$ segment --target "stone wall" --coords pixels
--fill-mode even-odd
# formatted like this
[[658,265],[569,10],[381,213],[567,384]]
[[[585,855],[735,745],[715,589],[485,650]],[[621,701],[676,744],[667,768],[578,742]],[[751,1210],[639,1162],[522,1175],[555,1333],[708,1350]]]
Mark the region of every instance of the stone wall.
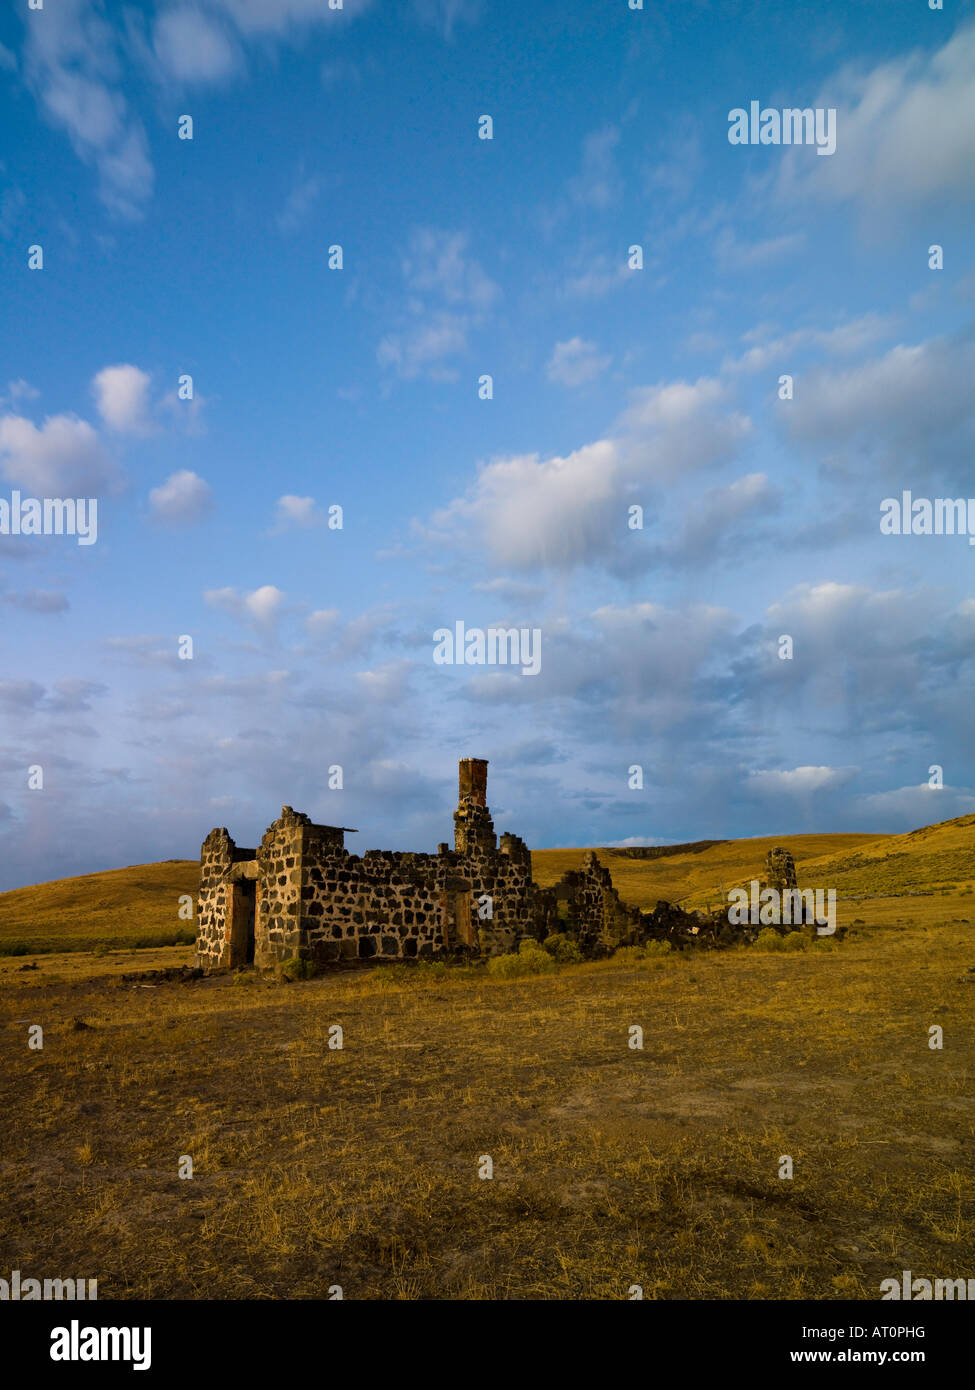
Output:
[[558,900],[568,901],[569,928],[584,950],[596,952],[627,937],[633,911],[620,904],[608,873],[588,851],[581,870],[569,874],[556,889],[543,892],[533,884],[529,849],[518,836],[505,832],[498,843],[486,798],[487,762],[467,758],[460,763],[460,791],[453,850],[444,842],[433,855],[370,850],[360,857],[345,850],[344,828],[319,825],[287,806],[268,829],[257,850],[238,850],[225,828],[212,830],[202,847],[197,960],[205,969],[237,966],[252,959],[259,968],[298,957],[315,961],[428,958],[443,955],[494,955],[516,950],[524,935],[542,936],[559,929]]
[[530,923],[532,890],[530,855],[523,841],[512,835],[503,836],[500,848],[495,848],[493,832],[480,820],[473,845],[459,853],[442,844],[437,855],[374,850],[358,856],[316,837],[317,826],[307,830],[301,862],[301,954],[315,960],[424,958],[466,952],[490,955],[514,949]]
[[227,876],[234,861],[235,845],[226,828],[216,828],[209,833],[202,845],[201,854],[200,887],[198,904],[196,953],[197,964],[204,968],[217,968],[227,963],[228,948],[227,929],[229,882]]
[[267,830],[257,851],[258,881],[258,898],[255,921],[255,965],[263,967],[298,956],[302,945],[301,902],[302,869],[305,835],[314,827],[309,817],[284,806],[281,816]]

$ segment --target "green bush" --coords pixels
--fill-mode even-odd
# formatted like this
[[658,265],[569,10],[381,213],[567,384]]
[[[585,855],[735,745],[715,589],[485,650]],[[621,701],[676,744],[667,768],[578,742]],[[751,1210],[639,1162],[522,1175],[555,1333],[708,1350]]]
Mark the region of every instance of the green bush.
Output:
[[545,938],[543,945],[544,950],[559,964],[577,964],[583,961],[584,957],[576,941],[571,938],[564,933],[555,933]]
[[658,956],[667,956],[671,954],[673,949],[670,941],[663,939],[656,939],[646,942],[643,948],[644,957],[647,958]]
[[644,946],[624,946],[616,949],[612,958],[614,962],[626,964],[633,964],[643,960],[645,957]]
[[773,928],[767,927],[761,930],[752,946],[753,950],[769,952],[778,952],[783,950],[783,936]]
[[292,958],[283,963],[280,969],[281,977],[287,981],[307,980],[317,974],[317,969],[314,962],[301,958]]
[[793,931],[782,937],[782,950],[789,951],[803,950],[807,949],[809,942],[809,938],[804,932],[798,931]]
[[521,942],[518,952],[491,957],[487,963],[488,974],[500,978],[516,978],[555,972],[558,968],[557,963],[541,944],[533,938],[526,938]]

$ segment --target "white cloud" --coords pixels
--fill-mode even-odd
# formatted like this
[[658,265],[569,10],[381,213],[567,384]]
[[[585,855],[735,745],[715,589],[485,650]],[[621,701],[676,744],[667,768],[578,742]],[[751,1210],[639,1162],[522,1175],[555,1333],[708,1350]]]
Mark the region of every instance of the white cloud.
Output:
[[439,380],[452,380],[456,378],[456,370],[442,365],[444,360],[463,354],[467,349],[467,319],[442,312],[437,314],[428,322],[414,324],[404,331],[387,334],[381,341],[377,350],[377,359],[381,366],[392,366],[402,378],[409,380],[424,374]]
[[288,494],[279,498],[276,504],[275,531],[280,531],[292,526],[307,528],[322,524],[325,515],[318,509],[314,498],[297,496]]
[[157,518],[171,524],[190,524],[200,521],[213,509],[213,492],[206,482],[194,472],[187,470],[179,470],[166,479],[162,485],[150,491],[149,498],[151,509]]
[[41,21],[28,24],[23,60],[26,78],[47,118],[66,132],[79,158],[95,167],[99,175],[101,198],[112,211],[127,218],[137,217],[152,190],[154,176],[144,127],[132,113],[118,85],[121,68],[116,34],[101,12],[84,0],[61,0],[60,4],[46,7]]
[[151,427],[148,412],[149,375],[132,365],[122,364],[102,369],[94,378],[92,385],[98,411],[107,425],[118,432],[142,434],[148,432]]
[[855,810],[864,822],[902,825],[906,828],[916,828],[959,816],[968,815],[975,811],[975,796],[966,790],[945,785],[940,788],[933,788],[926,782],[918,785],[908,786],[856,797]]
[[599,354],[596,344],[577,336],[565,341],[557,342],[546,368],[548,380],[571,388],[580,386],[600,375],[610,364],[611,356]]
[[[620,435],[587,444],[567,455],[544,458],[532,453],[495,459],[482,467],[468,492],[434,515],[429,526],[438,546],[486,547],[499,567],[519,571],[541,566],[564,568],[599,562],[614,567],[623,564],[627,501],[638,487],[682,478],[732,457],[752,428],[747,417],[727,409],[723,385],[705,378],[695,383],[665,383],[636,392],[619,423]],[[756,474],[739,481],[730,498],[746,509],[756,503]],[[638,554],[632,546],[624,558],[627,567]]]
[[7,480],[42,497],[66,495],[80,496],[97,491],[116,480],[116,471],[104,453],[97,432],[89,423],[73,415],[65,414],[46,418],[39,430],[29,419],[14,415],[0,416],[0,469]]
[[306,626],[309,631],[314,634],[331,631],[335,626],[340,616],[338,609],[320,609],[312,612],[306,620]]
[[404,279],[409,289],[415,292],[434,295],[451,305],[463,305],[482,310],[488,308],[498,296],[498,287],[486,274],[480,264],[467,253],[469,236],[462,232],[449,232],[432,227],[418,227],[411,232],[408,247],[402,263]]
[[496,460],[483,468],[466,498],[458,499],[433,517],[432,526],[450,535],[461,525],[483,540],[500,566],[523,569],[538,565],[566,566],[595,558],[605,550],[619,491],[620,460],[616,443],[602,439],[564,456],[542,459],[535,453]]
[[233,587],[205,591],[204,598],[208,605],[240,618],[249,618],[264,626],[270,625],[276,617],[281,604],[285,597],[284,593],[272,585],[265,585],[247,594],[242,593]]
[[382,338],[376,353],[380,365],[391,367],[405,380],[424,375],[435,380],[454,380],[457,372],[448,362],[467,351],[469,329],[480,325],[500,292],[476,260],[467,254],[467,234],[420,226],[411,232],[401,268],[408,297],[396,327]]
[[858,461],[869,457],[883,462],[893,481],[907,463],[946,464],[956,476],[966,476],[975,439],[975,407],[970,386],[975,370],[975,337],[953,339],[940,338],[913,345],[899,344],[881,356],[844,370],[820,368],[803,375],[802,387],[779,414],[793,438],[815,445],[857,446]]
[[329,8],[329,0],[212,0],[213,5],[223,10],[245,35],[270,34],[283,34],[295,27],[319,23],[327,25],[337,24],[364,11],[372,0],[345,0],[342,9]]
[[166,73],[179,81],[212,81],[227,76],[238,65],[235,50],[223,30],[199,10],[185,6],[177,6],[163,11],[156,19],[153,32],[153,45],[156,56]]
[[763,793],[786,794],[804,794],[839,787],[850,781],[858,772],[857,767],[835,768],[825,766],[801,766],[790,770],[772,771],[754,771],[749,774],[748,786]]
[[38,398],[41,393],[24,379],[18,379],[8,382],[5,395],[0,396],[0,409],[4,409],[9,406],[16,407],[20,402]]
[[891,317],[870,312],[859,317],[837,325],[830,329],[800,328],[775,336],[774,326],[762,324],[742,335],[742,341],[751,344],[740,357],[726,359],[722,366],[724,372],[747,372],[764,370],[773,363],[784,363],[786,358],[810,347],[819,348],[831,355],[842,356],[853,355],[888,335],[895,325]]
[[414,665],[406,659],[388,662],[373,670],[358,672],[355,677],[360,690],[371,699],[381,703],[400,703],[407,693],[409,680]]
[[964,203],[975,195],[975,25],[968,24],[939,49],[917,51],[869,70],[849,65],[824,87],[813,106],[836,107],[836,152],[828,158],[803,159],[807,151],[785,151],[778,192],[786,197],[802,193],[833,201],[857,201],[873,211],[888,207],[901,211],[906,206],[939,198]]
[[726,227],[718,236],[715,247],[716,259],[720,268],[728,271],[762,269],[802,250],[806,242],[805,232],[785,234],[749,243],[738,242],[733,229]]

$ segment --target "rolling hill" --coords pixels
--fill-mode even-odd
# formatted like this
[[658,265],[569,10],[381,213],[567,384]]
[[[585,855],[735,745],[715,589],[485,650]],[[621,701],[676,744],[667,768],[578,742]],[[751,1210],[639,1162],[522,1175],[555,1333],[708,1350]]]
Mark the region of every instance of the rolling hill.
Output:
[[[903,916],[904,901],[968,895],[975,891],[975,814],[895,835],[841,833],[774,836],[667,847],[646,852],[597,849],[600,860],[609,868],[622,899],[648,910],[661,898],[693,908],[719,904],[729,889],[761,876],[767,852],[779,844],[793,853],[801,886],[835,887],[839,902],[855,903],[862,920],[891,921]],[[0,894],[0,954],[141,947],[186,943],[193,939],[193,924],[178,917],[180,895],[197,893],[199,865],[195,860],[173,860],[53,881]],[[537,849],[532,855],[534,877],[541,886],[553,885],[568,869],[580,866],[585,849]],[[912,902],[913,915],[928,918],[944,909],[944,904]]]

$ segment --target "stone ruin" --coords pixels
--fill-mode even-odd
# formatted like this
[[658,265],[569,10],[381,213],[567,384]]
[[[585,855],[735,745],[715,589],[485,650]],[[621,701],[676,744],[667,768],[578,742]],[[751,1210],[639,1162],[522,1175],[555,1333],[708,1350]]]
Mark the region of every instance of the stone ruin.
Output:
[[255,849],[237,847],[225,827],[212,830],[202,845],[196,964],[208,970],[248,965],[266,968],[295,958],[321,964],[360,960],[393,961],[455,956],[489,956],[516,950],[522,938],[565,931],[590,955],[601,954],[619,944],[640,940],[640,912],[621,903],[607,871],[589,850],[580,869],[570,872],[554,888],[540,889],[532,880],[531,855],[523,840],[508,832],[497,838],[486,800],[487,760],[468,758],[459,764],[459,802],[454,817],[454,847],[441,843],[436,854],[368,851],[361,856],[348,853],[343,839],[352,829],[318,824],[286,806]]
[[[649,913],[621,902],[608,871],[591,849],[584,853],[581,867],[546,889],[533,883],[530,851],[522,839],[508,832],[497,838],[486,800],[488,761],[469,757],[459,763],[459,803],[454,815],[454,847],[441,843],[436,854],[371,850],[358,857],[345,848],[344,837],[351,828],[317,824],[287,805],[255,849],[238,847],[224,827],[212,830],[202,845],[196,964],[206,971],[252,965],[266,969],[294,959],[320,965],[346,962],[485,957],[515,951],[523,939],[565,933],[589,959],[607,955],[618,947],[665,939],[678,949],[719,947],[754,940],[758,928],[731,926],[726,909],[691,913],[663,900]],[[788,851],[777,847],[766,856],[766,884],[784,891],[797,888],[794,860]]]
[[766,886],[775,889],[781,893],[797,889],[798,885],[795,864],[791,852],[781,847],[775,847],[766,855]]

